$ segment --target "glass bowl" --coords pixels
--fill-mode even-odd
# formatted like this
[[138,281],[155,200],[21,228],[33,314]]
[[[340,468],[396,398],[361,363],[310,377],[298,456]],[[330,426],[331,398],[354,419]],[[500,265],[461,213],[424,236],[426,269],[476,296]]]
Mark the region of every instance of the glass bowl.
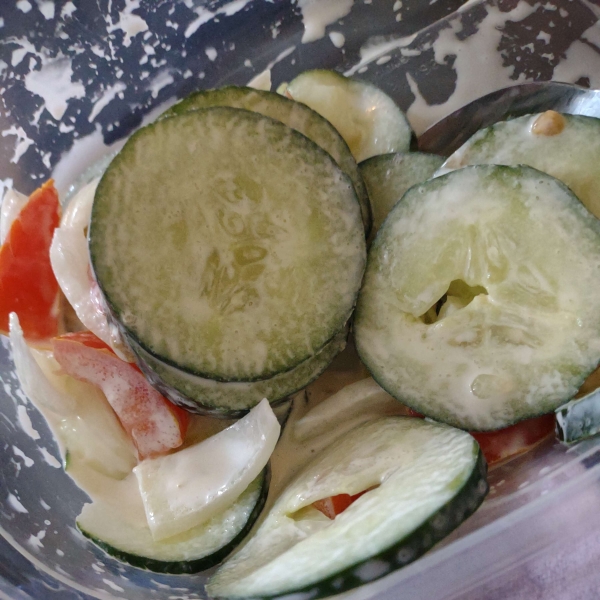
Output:
[[[170,1],[160,0],[6,0],[0,7],[0,186],[29,193],[52,175],[63,197],[89,167],[116,150],[128,134],[190,91],[231,83],[243,85],[268,68],[273,88],[309,68],[332,68],[378,83],[405,109],[416,133],[470,100],[515,82],[552,79],[600,88],[600,29],[595,6],[581,0],[559,0],[542,5],[531,0],[471,1],[461,7],[462,0],[297,0]],[[17,599],[74,598],[183,599],[205,598],[205,575],[160,575],[133,568],[111,558],[77,532],[74,521],[87,497],[61,469],[58,449],[44,420],[18,387],[6,338],[0,349],[0,453],[0,596]],[[595,508],[600,497],[600,442],[592,440],[568,448],[552,441],[490,473],[491,493],[481,509],[441,545],[410,566],[348,595],[357,598],[459,598],[517,565],[527,565],[531,558],[599,532],[600,519]]]

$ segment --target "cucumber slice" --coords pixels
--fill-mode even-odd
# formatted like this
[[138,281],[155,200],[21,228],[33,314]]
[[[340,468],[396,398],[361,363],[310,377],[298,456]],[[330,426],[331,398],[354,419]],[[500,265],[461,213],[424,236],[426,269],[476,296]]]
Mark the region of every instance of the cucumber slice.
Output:
[[361,213],[367,234],[371,227],[371,209],[366,189],[357,165],[347,144],[330,122],[319,114],[303,104],[293,101],[276,93],[245,87],[227,86],[222,88],[193,93],[163,113],[162,118],[186,113],[193,110],[218,106],[225,106],[249,110],[277,120],[305,135],[331,155],[346,175],[351,179],[361,206]]
[[289,371],[278,374],[269,379],[253,382],[220,382],[192,375],[161,361],[150,354],[131,340],[131,348],[139,360],[139,366],[149,380],[159,391],[173,402],[184,407],[193,412],[218,416],[233,417],[241,416],[248,410],[260,402],[263,398],[267,398],[272,405],[305,387],[319,376],[331,362],[346,346],[347,328],[338,334],[315,355],[307,359]]
[[249,381],[265,379],[294,367],[316,353],[344,327],[352,311],[365,267],[365,243],[359,205],[350,181],[325,151],[296,131],[272,119],[245,110],[221,107],[198,110],[157,122],[134,133],[106,171],[96,191],[89,232],[90,255],[96,277],[114,317],[126,334],[158,359],[203,377],[223,381]]
[[360,356],[380,385],[400,401],[433,418],[470,430],[495,430],[529,417],[549,413],[573,396],[600,359],[600,295],[598,287],[600,264],[600,223],[581,204],[568,188],[552,177],[530,168],[483,165],[468,167],[411,188],[388,216],[371,248],[368,266],[355,317],[356,346]]
[[[487,492],[486,466],[476,442],[469,434],[449,427],[412,418],[390,417],[365,423],[331,445],[304,469],[280,496],[259,528],[243,549],[221,567],[207,585],[208,595],[227,598],[269,597],[301,591],[312,599],[339,593],[380,577],[416,559],[456,527],[479,506]],[[333,520],[327,519],[311,506],[314,501],[340,494],[356,494],[375,486],[379,486],[364,494]]]
[[600,432],[600,389],[597,389],[581,397],[574,399],[560,407],[556,411],[556,434],[558,439],[566,443],[572,443],[596,435]]
[[393,152],[404,152],[409,150],[412,134],[411,128],[403,113],[390,97],[377,87],[369,83],[349,79],[333,71],[323,70],[310,70],[302,73],[289,83],[285,93],[288,97],[305,104],[326,118],[340,132],[358,163],[375,155]]
[[597,167],[600,160],[600,119],[591,117],[561,114],[551,111],[535,115],[530,115],[499,123],[481,130],[473,136],[446,161],[439,172],[445,172],[469,165],[486,163],[512,165],[526,164],[549,174],[566,183],[582,202],[596,217],[600,217],[600,172]]
[[361,163],[359,167],[367,188],[373,213],[373,219],[372,236],[376,233],[390,211],[409,188],[430,178],[441,165],[444,159],[434,154],[416,153],[391,153],[372,157]]
[[247,488],[233,505],[207,522],[176,536],[160,541],[154,540],[145,520],[144,508],[137,490],[137,482],[134,476],[118,483],[120,487],[107,486],[107,494],[111,492],[117,494],[116,498],[128,499],[126,512],[105,497],[85,506],[77,520],[77,526],[83,534],[110,555],[133,566],[161,573],[195,573],[218,564],[227,555],[242,541],[258,517],[266,499],[268,488],[268,470],[264,470]]

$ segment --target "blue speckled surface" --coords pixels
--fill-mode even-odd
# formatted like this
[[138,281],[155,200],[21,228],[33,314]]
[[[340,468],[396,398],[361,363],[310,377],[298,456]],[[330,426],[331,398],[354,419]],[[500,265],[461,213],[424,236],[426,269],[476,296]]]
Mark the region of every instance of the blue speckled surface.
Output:
[[[4,137],[0,153],[0,174],[2,179],[11,178],[18,189],[29,192],[50,174],[51,169],[74,140],[100,130],[107,145],[124,137],[140,124],[144,115],[167,100],[183,96],[200,87],[206,88],[228,83],[244,84],[261,71],[282,52],[295,45],[296,49],[274,68],[273,77],[278,78],[315,66],[330,67],[357,59],[359,46],[370,34],[411,34],[429,21],[440,18],[461,4],[461,0],[449,0],[429,6],[421,0],[407,0],[404,4],[404,19],[400,24],[391,18],[393,1],[379,0],[372,4],[358,3],[341,27],[346,35],[346,45],[339,51],[327,37],[310,44],[300,44],[303,28],[299,8],[287,1],[252,1],[233,14],[219,13],[219,8],[230,6],[231,2],[165,1],[83,0],[75,3],[60,1],[50,2],[54,7],[53,18],[46,18],[39,8],[44,2],[24,0],[33,8],[24,13],[15,0],[5,0],[0,7],[0,17],[4,23],[0,31],[0,86],[2,101],[0,128],[5,131],[11,126],[22,129],[25,136],[34,142],[15,165],[11,160],[14,135]],[[45,100],[27,89],[27,74],[41,69],[59,72],[70,69],[72,83],[79,89],[78,97],[71,97],[62,118],[56,119],[46,110],[39,111]],[[197,22],[209,9],[217,17],[198,27]],[[144,29],[135,35],[126,35],[133,30],[127,23],[128,18]],[[99,111],[93,107],[115,92],[114,98]],[[212,61],[207,55],[206,48],[215,48],[218,56]]]

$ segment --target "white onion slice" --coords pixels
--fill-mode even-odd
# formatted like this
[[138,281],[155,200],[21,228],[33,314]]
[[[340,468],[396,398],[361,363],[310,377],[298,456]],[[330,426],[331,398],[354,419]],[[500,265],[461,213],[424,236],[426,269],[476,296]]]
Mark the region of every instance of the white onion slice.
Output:
[[276,445],[280,431],[280,425],[267,400],[265,398],[243,418],[228,428],[200,443],[169,455],[143,461],[133,470],[137,477],[150,529],[155,540],[161,540],[183,532],[219,514],[232,504],[265,467]]
[[64,415],[71,411],[75,408],[75,399],[56,390],[49,381],[35,359],[31,350],[26,343],[22,331],[17,314],[13,312],[9,317],[9,330],[16,373],[23,391],[36,406],[46,408],[60,415]]
[[14,221],[16,219],[28,200],[27,196],[16,191],[17,190],[10,189],[5,194],[2,200],[2,205],[0,211],[0,244],[3,244]]
[[98,286],[92,278],[86,232],[89,223],[95,191],[100,179],[96,179],[85,186],[75,195],[64,214],[60,227],[55,230],[50,250],[50,259],[53,270],[60,287],[82,324],[111,347],[122,360],[132,361],[124,345],[116,328],[110,324],[102,307],[102,302]]

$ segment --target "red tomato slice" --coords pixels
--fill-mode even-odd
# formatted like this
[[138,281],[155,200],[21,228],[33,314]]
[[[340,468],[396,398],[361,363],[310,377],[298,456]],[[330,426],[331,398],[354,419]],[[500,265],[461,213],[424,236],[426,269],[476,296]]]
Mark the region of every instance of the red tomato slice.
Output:
[[351,504],[368,491],[375,488],[370,488],[354,495],[341,494],[319,500],[313,503],[313,507],[321,512],[330,519],[335,519],[335,517],[345,511]]
[[189,413],[174,405],[153,388],[136,365],[121,360],[107,344],[88,331],[65,334],[53,340],[54,356],[65,373],[77,379],[88,382],[101,388],[124,428],[130,436],[138,450],[140,459],[161,455],[181,445],[189,422]]
[[58,334],[59,316],[58,304],[59,294],[59,287],[50,264],[49,251],[54,231],[59,224],[60,218],[60,206],[57,192],[51,179],[33,193],[13,223],[4,243],[0,248],[0,333],[8,334],[8,320],[10,312],[17,312],[26,340],[33,343],[51,339]]
[[[469,432],[477,440],[489,466],[493,465],[528,451],[544,439],[555,432],[555,414],[550,414],[525,420],[503,429],[490,432]],[[409,415],[418,418],[423,418],[425,416],[409,408]]]
[[490,432],[472,432],[473,437],[477,440],[489,466],[526,452],[546,438],[555,433],[555,414],[548,414],[543,416],[525,420],[501,430]]

